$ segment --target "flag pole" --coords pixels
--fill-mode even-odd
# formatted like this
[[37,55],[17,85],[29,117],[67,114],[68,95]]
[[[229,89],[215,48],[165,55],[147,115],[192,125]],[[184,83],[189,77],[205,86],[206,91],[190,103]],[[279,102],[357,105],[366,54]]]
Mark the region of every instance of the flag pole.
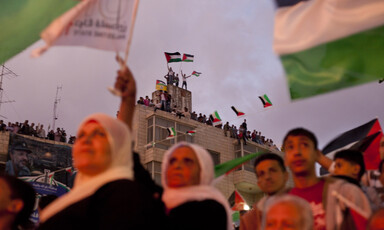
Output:
[[[129,36],[126,48],[123,62],[119,61],[120,69],[121,70],[123,69],[125,64],[127,63],[128,55],[130,50],[130,46],[132,41],[134,26],[136,18],[139,1],[140,0],[135,0],[135,2],[133,8],[132,18],[130,27]],[[119,90],[113,87],[108,87],[108,90],[113,94],[116,96],[120,97],[122,96],[122,92]],[[116,57],[120,56],[119,55],[117,49],[116,52]]]
[[125,52],[124,63],[126,63],[128,58],[128,55],[130,48],[132,40],[134,27],[136,19],[138,6],[139,4],[139,0],[135,0],[132,17],[130,29],[128,42],[126,48]]

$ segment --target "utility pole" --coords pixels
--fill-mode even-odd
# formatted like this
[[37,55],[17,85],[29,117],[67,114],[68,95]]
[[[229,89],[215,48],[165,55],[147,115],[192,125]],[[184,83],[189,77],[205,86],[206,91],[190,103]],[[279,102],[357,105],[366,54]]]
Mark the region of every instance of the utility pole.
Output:
[[58,87],[60,86],[57,86],[56,95],[54,102],[53,115],[53,117],[52,130],[55,131],[55,122],[58,118],[57,113],[57,105],[60,100],[60,98],[58,98],[59,89],[60,91],[62,88],[62,86]]
[[6,101],[4,101],[2,100],[3,96],[3,77],[9,75],[11,77],[17,77],[17,74],[13,72],[13,71],[6,67],[5,67],[4,63],[2,64],[1,65],[2,69],[1,67],[0,82],[0,108],[3,103],[8,103],[15,102],[14,100]]

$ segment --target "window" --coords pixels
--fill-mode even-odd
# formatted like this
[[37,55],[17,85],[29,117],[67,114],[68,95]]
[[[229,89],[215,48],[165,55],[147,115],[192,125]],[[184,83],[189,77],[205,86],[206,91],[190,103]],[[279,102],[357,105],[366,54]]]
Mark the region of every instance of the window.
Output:
[[[152,147],[151,142],[155,142],[154,147],[166,150],[170,148],[175,142],[185,141],[187,142],[194,143],[194,137],[185,133],[188,131],[194,130],[195,128],[191,126],[180,124],[174,121],[165,119],[160,117],[155,116],[151,117],[147,120],[147,149]],[[166,139],[169,135],[168,128],[174,127],[176,131],[176,137],[172,139]]]
[[[153,121],[154,117],[150,117],[147,121],[147,144],[152,143],[153,141]],[[147,148],[152,148],[152,145],[148,145]]]
[[153,161],[146,163],[145,165],[146,169],[147,169],[151,176],[154,180],[156,184],[161,185],[161,162]]
[[[237,148],[235,151],[235,158],[239,158],[243,156],[246,156],[251,154],[256,153],[260,150],[254,145],[246,144],[248,145],[243,145],[243,153],[242,155],[241,148]],[[255,158],[253,158],[253,159],[247,162],[237,169],[236,170],[236,171],[241,170],[246,170],[252,172],[254,172],[254,168],[253,167],[255,160]]]
[[176,124],[177,137],[177,142],[184,141],[191,143],[194,143],[194,136],[189,135],[185,132],[190,131],[191,131],[195,129],[194,127],[181,124]]
[[214,165],[216,165],[220,164],[220,153],[210,150],[207,151],[210,153],[210,154],[214,163]]
[[[258,148],[256,146],[252,145],[245,145],[243,151],[244,149],[244,156],[246,156],[257,152],[258,150]],[[253,158],[253,159],[249,161],[244,164],[244,169],[251,172],[254,172],[254,168],[253,167],[255,160],[255,158]]]

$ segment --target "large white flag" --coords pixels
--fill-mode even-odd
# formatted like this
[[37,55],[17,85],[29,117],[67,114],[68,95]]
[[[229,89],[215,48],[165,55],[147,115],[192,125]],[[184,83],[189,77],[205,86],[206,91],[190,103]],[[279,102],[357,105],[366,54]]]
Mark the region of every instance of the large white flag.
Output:
[[56,45],[81,46],[85,46],[93,48],[118,52],[126,50],[127,52],[132,34],[137,8],[138,0],[83,0],[74,7],[52,22],[41,34],[41,38],[46,42],[46,46],[33,51],[32,56],[38,57],[51,46]]

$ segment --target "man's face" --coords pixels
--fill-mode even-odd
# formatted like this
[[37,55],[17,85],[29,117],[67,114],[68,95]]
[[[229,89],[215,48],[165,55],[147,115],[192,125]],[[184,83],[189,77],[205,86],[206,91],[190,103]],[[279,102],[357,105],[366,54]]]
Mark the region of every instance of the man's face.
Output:
[[356,179],[358,179],[358,175],[360,168],[360,166],[356,164],[354,164],[346,160],[341,158],[337,158],[335,161],[335,165],[334,174],[335,175],[347,176]]
[[256,174],[257,178],[257,182],[261,190],[269,195],[273,195],[274,194],[280,190],[283,189],[288,178],[288,173],[283,171],[279,164],[276,160],[264,160],[257,165],[255,169]]
[[27,165],[28,161],[28,153],[26,151],[20,150],[13,150],[13,152],[10,156],[14,166],[18,169],[20,169],[25,166]]
[[300,230],[301,228],[301,219],[299,210],[293,204],[286,202],[283,202],[276,204],[269,209],[267,214],[266,217],[266,230]]
[[285,162],[286,166],[290,168],[294,175],[302,174],[307,174],[315,169],[316,155],[316,150],[314,144],[311,139],[305,136],[288,136],[284,144],[285,154]]

